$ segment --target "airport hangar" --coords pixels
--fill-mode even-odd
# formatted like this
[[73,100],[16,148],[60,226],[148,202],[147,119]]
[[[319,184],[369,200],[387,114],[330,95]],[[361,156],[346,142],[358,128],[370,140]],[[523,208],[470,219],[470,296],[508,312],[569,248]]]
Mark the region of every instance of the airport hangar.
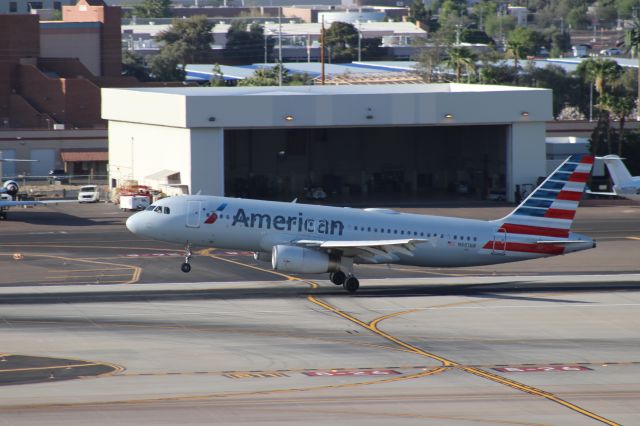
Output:
[[481,199],[501,191],[513,202],[516,186],[533,185],[546,171],[545,138],[546,121],[552,118],[552,94],[550,90],[502,86],[445,83],[441,84],[335,86],[134,88],[102,88],[102,117],[109,121],[109,170],[111,187],[122,186],[127,180],[149,185],[169,193],[184,192],[256,198],[288,200],[308,194],[305,188],[321,187],[331,202],[357,203],[410,202],[461,199]]

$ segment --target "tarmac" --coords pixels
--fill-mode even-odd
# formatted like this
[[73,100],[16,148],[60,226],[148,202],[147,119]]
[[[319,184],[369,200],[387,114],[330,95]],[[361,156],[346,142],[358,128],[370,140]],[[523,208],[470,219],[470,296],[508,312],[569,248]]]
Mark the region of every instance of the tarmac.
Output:
[[[123,229],[127,214],[107,204],[12,210],[0,239],[0,425],[276,424],[405,425],[539,425],[640,424],[640,209],[630,204],[579,208],[574,230],[598,238],[597,249],[554,258],[487,267],[458,269],[366,266],[357,268],[362,288],[353,296],[330,283],[325,275],[303,276],[275,273],[247,253],[199,247],[191,274],[180,273],[182,247],[139,239]],[[499,218],[512,207],[501,205],[490,207],[411,209],[417,212],[484,218]]]

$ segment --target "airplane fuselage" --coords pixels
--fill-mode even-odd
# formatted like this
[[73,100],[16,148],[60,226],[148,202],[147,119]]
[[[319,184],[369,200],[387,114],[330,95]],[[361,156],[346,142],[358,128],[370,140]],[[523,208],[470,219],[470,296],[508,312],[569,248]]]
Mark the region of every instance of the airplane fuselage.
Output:
[[540,237],[504,232],[501,222],[403,213],[382,209],[356,209],[210,196],[193,196],[170,197],[154,203],[153,208],[136,214],[129,219],[127,226],[136,234],[170,242],[182,243],[189,242],[195,245],[237,250],[270,253],[275,245],[294,243],[301,240],[326,241],[394,240],[411,238],[425,241],[415,244],[415,250],[410,254],[397,253],[365,259],[356,258],[355,263],[391,263],[420,266],[441,267],[454,267],[495,264],[556,255],[591,248],[595,245],[590,238],[574,233],[569,233],[568,238],[585,242],[570,245],[536,244]]

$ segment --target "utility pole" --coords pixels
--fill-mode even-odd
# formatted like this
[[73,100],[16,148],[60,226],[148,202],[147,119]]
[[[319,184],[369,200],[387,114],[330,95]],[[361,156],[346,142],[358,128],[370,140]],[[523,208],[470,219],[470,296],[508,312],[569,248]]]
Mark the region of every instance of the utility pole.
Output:
[[279,33],[278,37],[279,51],[279,86],[282,86],[283,71],[282,60],[282,33],[281,12],[281,7],[278,7],[278,17]]
[[321,85],[325,85],[325,35],[324,20],[324,16],[323,14],[322,18],[320,38],[321,49],[320,53],[321,67]]

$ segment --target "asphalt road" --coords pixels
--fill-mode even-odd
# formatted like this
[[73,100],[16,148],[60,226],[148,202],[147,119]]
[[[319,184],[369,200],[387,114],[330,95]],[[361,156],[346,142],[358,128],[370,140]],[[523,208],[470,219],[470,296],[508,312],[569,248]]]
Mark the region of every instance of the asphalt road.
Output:
[[[488,267],[461,269],[358,267],[362,290],[350,296],[321,277],[303,277],[275,274],[243,252],[204,249],[194,260],[191,274],[179,271],[181,247],[138,239],[122,227],[127,216],[109,204],[11,210],[0,239],[0,425],[274,424],[417,425],[547,425],[640,424],[640,261],[640,209],[633,206],[579,208],[575,230],[598,238],[597,249],[555,258]],[[510,210],[509,206],[448,209],[423,209],[419,212],[483,218],[498,218]]]

